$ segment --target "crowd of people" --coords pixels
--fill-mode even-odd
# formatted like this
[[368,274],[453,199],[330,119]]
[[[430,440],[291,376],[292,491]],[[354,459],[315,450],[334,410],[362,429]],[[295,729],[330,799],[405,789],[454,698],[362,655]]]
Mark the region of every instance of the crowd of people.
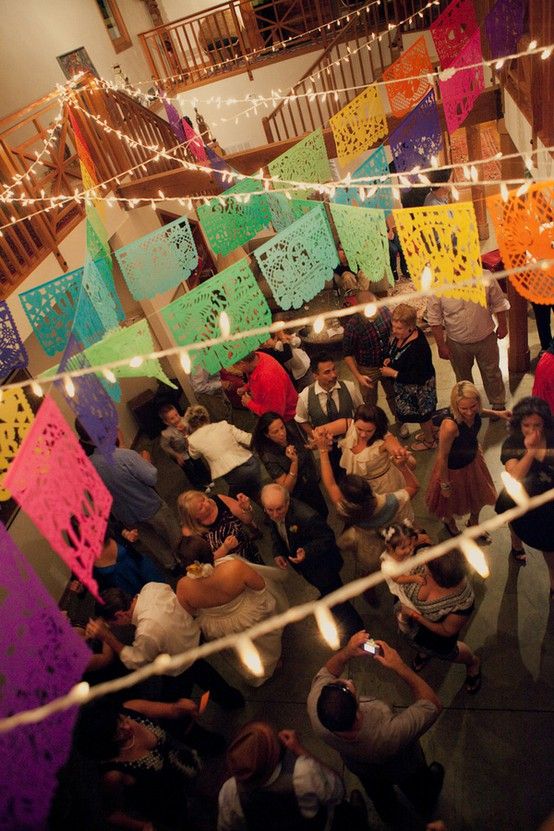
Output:
[[[394,829],[440,829],[449,826],[432,817],[444,776],[443,766],[426,760],[418,740],[438,718],[442,702],[420,673],[435,658],[465,667],[464,694],[477,695],[482,683],[481,660],[461,638],[477,603],[463,555],[457,550],[410,570],[409,559],[435,542],[415,521],[412,499],[423,488],[429,516],[441,520],[449,537],[460,534],[459,521],[476,526],[486,505],[500,513],[515,505],[508,491],[494,483],[477,440],[483,419],[505,420],[508,432],[500,453],[506,472],[532,496],[554,487],[554,402],[544,380],[537,395],[525,397],[508,410],[496,343],[506,335],[507,300],[496,286],[487,292],[487,308],[462,300],[432,299],[426,314],[442,359],[451,361],[457,379],[447,406],[437,410],[436,374],[427,337],[417,324],[416,311],[405,302],[368,317],[358,312],[345,320],[343,359],[354,380],[339,378],[333,354],[318,352],[309,362],[298,341],[283,334],[234,366],[236,398],[256,419],[250,432],[202,405],[189,406],[182,416],[172,404],[163,405],[160,448],[182,469],[191,486],[180,494],[176,514],[157,493],[157,470],[146,455],[120,447],[108,463],[79,422],[76,426],[82,446],[114,498],[106,542],[94,570],[103,601],[83,632],[94,651],[86,678],[94,682],[144,666],[164,654],[175,655],[211,640],[238,635],[288,608],[287,575],[293,570],[323,598],[343,585],[342,568],[346,560],[356,578],[385,568],[391,603],[373,588],[358,601],[393,619],[399,642],[413,648],[406,662],[388,642],[371,639],[358,610],[350,601],[332,607],[342,645],[318,672],[306,694],[308,719],[314,734],[338,753],[383,821]],[[224,738],[201,727],[207,695],[225,711],[243,707],[245,698],[206,659],[195,659],[132,688],[132,695],[102,700],[83,709],[75,736],[82,753],[99,763],[106,818],[114,825],[145,830],[196,828],[187,806],[200,765],[225,752]],[[226,749],[229,776],[219,794],[217,830],[369,828],[359,792],[347,799],[341,776],[310,754],[294,730],[257,720],[242,727]],[[527,545],[542,551],[550,576],[550,601],[554,594],[554,510],[544,505],[510,524],[513,561],[525,566]],[[378,697],[360,695],[345,672],[349,661],[376,661],[408,688],[414,701],[399,713]],[[281,628],[256,637],[254,660],[249,661],[235,648],[226,651],[245,685],[261,686],[280,670],[284,653]],[[486,407],[471,374],[476,359],[490,406]],[[434,453],[431,475],[421,482],[419,458]],[[376,402],[380,383],[393,419]],[[358,302],[366,304],[376,299],[366,290],[357,292]],[[199,703],[190,698],[194,684],[205,692]],[[478,544],[488,545],[492,538],[483,532]]]

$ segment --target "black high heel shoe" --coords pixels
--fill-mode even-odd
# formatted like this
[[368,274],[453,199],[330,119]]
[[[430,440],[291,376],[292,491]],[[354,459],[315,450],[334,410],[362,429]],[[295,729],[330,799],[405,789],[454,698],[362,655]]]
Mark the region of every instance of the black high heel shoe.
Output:
[[510,555],[515,561],[519,565],[523,567],[527,565],[527,555],[524,549],[517,549],[512,547],[510,551]]

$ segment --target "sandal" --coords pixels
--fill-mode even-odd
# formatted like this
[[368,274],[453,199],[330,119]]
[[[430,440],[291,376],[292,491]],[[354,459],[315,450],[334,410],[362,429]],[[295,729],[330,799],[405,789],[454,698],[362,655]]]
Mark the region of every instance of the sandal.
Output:
[[481,687],[482,682],[481,665],[479,662],[479,668],[477,673],[472,675],[468,673],[466,674],[465,687],[466,692],[473,694],[477,693]]
[[461,534],[462,532],[455,526],[454,525],[455,530],[445,521],[443,519],[443,525],[450,537],[455,537]]
[[519,565],[524,567],[527,563],[527,555],[524,549],[517,549],[512,547],[510,551],[510,555]]
[[[476,542],[482,545],[488,545],[492,544],[492,538],[490,534],[486,531],[485,531],[475,538],[475,542]],[[468,521],[466,525],[467,528],[471,528],[475,526]]]
[[410,450],[417,452],[422,452],[435,449],[438,447],[438,442],[434,439],[430,442],[423,440],[414,443],[410,445]]
[[412,661],[412,667],[415,672],[418,673],[423,669],[430,660],[430,656],[423,653],[417,652]]

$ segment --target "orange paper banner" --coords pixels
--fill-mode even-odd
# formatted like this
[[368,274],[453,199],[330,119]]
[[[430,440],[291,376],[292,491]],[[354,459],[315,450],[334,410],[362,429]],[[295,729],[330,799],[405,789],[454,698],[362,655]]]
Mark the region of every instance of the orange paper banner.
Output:
[[529,269],[522,273],[510,275],[510,280],[518,292],[528,300],[541,304],[554,304],[554,262],[543,262],[554,259],[554,179],[530,185],[526,193],[520,194],[521,188],[510,193],[505,203],[501,195],[488,197],[487,204],[495,226],[497,241],[502,257],[505,269],[529,266]]
[[429,81],[426,77],[412,77],[434,72],[424,36],[415,41],[397,60],[383,71],[383,79],[388,82],[398,79],[398,83],[387,83],[386,89],[393,115],[402,119],[426,95],[431,88]]

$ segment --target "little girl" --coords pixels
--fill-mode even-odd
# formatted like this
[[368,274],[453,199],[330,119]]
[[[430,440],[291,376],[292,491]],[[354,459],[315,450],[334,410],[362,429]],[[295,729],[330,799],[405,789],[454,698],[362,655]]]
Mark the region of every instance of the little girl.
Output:
[[[380,530],[380,534],[385,542],[385,550],[380,557],[381,564],[400,564],[415,554],[418,548],[428,546],[430,541],[425,532],[418,532],[407,519],[402,522],[390,525]],[[415,608],[401,587],[407,584],[417,584],[422,585],[426,582],[424,576],[420,574],[405,573],[394,577],[388,573],[385,566],[385,578],[390,592],[399,599],[400,603],[410,608]],[[398,625],[401,632],[408,633],[410,629],[410,619],[400,612],[397,616]]]

